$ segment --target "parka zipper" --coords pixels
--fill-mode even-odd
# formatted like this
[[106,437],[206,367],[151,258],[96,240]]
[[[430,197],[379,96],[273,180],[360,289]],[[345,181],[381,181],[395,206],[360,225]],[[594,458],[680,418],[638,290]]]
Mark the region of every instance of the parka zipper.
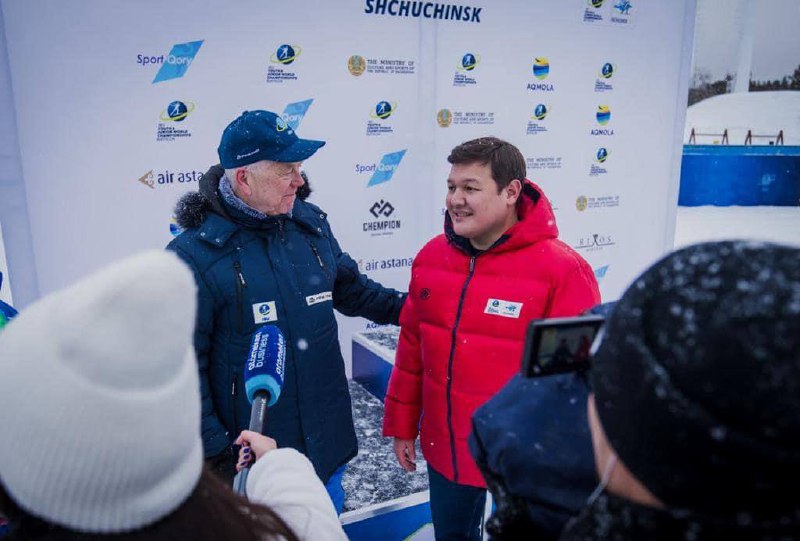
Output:
[[451,452],[451,457],[453,465],[454,478],[453,481],[458,484],[458,469],[456,457],[455,439],[452,422],[452,399],[451,395],[453,366],[456,344],[456,339],[457,329],[459,324],[465,297],[468,286],[474,273],[476,258],[474,254],[470,259],[468,274],[463,286],[459,300],[455,321],[453,325],[451,336],[451,345],[448,362],[447,383],[446,389],[447,411],[447,423],[449,432]]
[[240,334],[243,332],[243,288],[247,288],[247,284],[241,270],[241,265],[239,261],[234,261],[233,265],[235,273],[237,307],[237,314],[238,330]]

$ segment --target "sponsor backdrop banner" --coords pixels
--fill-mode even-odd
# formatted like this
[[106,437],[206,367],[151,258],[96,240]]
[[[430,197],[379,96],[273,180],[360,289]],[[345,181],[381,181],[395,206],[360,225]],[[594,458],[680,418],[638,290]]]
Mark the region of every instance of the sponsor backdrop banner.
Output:
[[[278,112],[303,136],[329,142],[305,166],[314,192],[310,199],[326,211],[341,244],[370,277],[405,291],[413,256],[430,237],[442,231],[448,150],[463,140],[493,134],[517,144],[526,156],[530,178],[543,187],[554,206],[563,241],[576,248],[594,267],[605,300],[615,299],[635,275],[672,246],[692,32],[695,1],[587,0],[551,1],[513,0],[434,2],[403,0],[302,0],[281,4],[259,1],[199,3],[186,0],[127,2],[2,0],[39,291],[48,293],[115,259],[143,249],[164,246],[178,230],[171,217],[178,196],[197,187],[200,174],[217,161],[216,149],[223,127],[243,110],[268,109]],[[349,359],[349,335],[367,326],[364,320],[343,320],[341,336]]]

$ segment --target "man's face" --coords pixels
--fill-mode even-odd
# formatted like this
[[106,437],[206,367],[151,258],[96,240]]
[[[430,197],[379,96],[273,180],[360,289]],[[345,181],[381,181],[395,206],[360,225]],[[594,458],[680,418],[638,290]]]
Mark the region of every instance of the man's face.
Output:
[[485,249],[489,247],[512,225],[517,221],[515,203],[519,192],[514,184],[499,191],[497,185],[492,177],[490,164],[471,163],[473,164],[454,164],[447,179],[448,193],[446,199],[446,206],[452,222],[455,233],[470,240],[474,248]]
[[305,183],[300,174],[302,162],[285,163],[281,162],[260,162],[248,168],[245,173],[250,194],[244,193],[240,195],[245,203],[265,214],[271,216],[289,213],[293,207],[296,197],[296,190]]

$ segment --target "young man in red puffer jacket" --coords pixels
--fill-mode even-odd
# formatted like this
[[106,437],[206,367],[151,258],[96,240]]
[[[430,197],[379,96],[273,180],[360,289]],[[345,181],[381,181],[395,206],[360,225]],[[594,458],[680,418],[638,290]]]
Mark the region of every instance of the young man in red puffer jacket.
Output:
[[399,464],[407,471],[415,470],[415,440],[420,434],[422,451],[428,465],[431,509],[436,540],[478,540],[486,493],[484,480],[470,454],[467,443],[473,413],[519,371],[527,324],[534,319],[577,315],[601,301],[592,267],[559,238],[551,206],[539,187],[526,179],[525,159],[514,145],[490,136],[462,143],[447,157],[452,166],[447,185],[445,232],[428,242],[414,260],[408,297],[400,316],[401,333],[396,358],[385,401],[384,435],[394,437],[394,448]]

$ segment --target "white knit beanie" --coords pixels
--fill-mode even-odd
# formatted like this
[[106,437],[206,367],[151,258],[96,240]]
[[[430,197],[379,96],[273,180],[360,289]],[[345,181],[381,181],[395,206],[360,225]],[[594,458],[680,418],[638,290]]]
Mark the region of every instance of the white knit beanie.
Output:
[[68,288],[51,294],[21,312],[19,316],[0,332],[0,482],[19,506],[36,516],[76,531],[107,533],[134,530],[153,523],[176,509],[195,489],[202,467],[199,385],[192,341],[196,304],[196,290],[191,272],[173,253],[151,250],[106,268]]

